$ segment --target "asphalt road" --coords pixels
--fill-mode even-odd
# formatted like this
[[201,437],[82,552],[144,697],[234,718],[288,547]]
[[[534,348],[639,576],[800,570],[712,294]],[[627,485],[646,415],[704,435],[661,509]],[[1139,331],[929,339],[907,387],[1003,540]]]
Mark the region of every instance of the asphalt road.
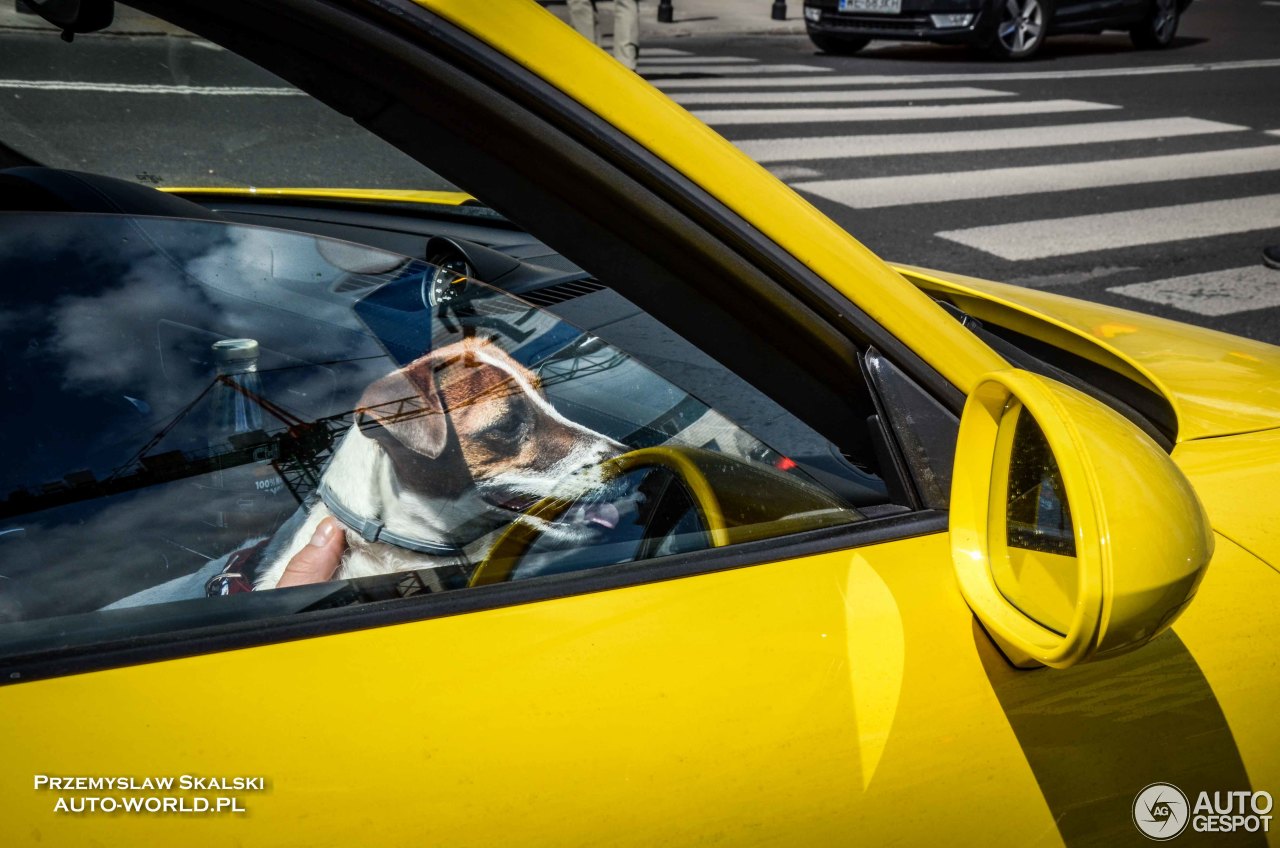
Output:
[[[820,55],[802,35],[710,36],[645,41],[640,70],[886,258],[1057,291],[1280,343],[1280,272],[1262,268],[1259,249],[1280,240],[1280,0],[1200,0],[1185,15],[1176,46],[1163,52],[1136,52],[1124,33],[1051,39],[1036,60],[1015,64],[985,62],[964,48],[877,42],[853,58]],[[67,67],[44,35],[0,27],[0,140],[49,164],[100,170],[162,184],[440,186],[437,179],[396,152],[362,138],[359,131],[308,99],[281,92],[282,83],[202,41],[151,34],[79,38],[76,68]]]
[[1136,52],[1125,33],[1051,38],[1033,61],[1013,64],[987,62],[963,47],[877,42],[852,57],[819,54],[803,36],[648,41],[642,71],[880,254],[890,259],[1061,292],[1280,343],[1280,272],[1262,267],[1260,248],[1280,242],[1280,3],[1255,0],[1204,0],[1190,6],[1173,49]]
[[140,30],[137,14],[119,15],[112,32],[80,36],[69,46],[31,17],[10,15],[0,21],[0,142],[45,165],[88,171],[165,186],[321,186],[435,189],[451,187],[440,178],[342,116],[270,74],[207,41],[184,34]]

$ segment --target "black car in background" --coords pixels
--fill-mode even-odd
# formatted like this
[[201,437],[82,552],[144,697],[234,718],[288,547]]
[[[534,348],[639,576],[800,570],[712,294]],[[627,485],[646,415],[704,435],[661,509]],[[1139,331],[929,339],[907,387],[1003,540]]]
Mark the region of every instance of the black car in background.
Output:
[[804,14],[808,35],[818,49],[835,54],[849,54],[861,49],[874,39],[925,41],[968,44],[985,49],[995,57],[1015,60],[1029,58],[1039,50],[1046,36],[1070,33],[1099,33],[1105,30],[1127,30],[1137,48],[1167,48],[1174,39],[1180,18],[1192,0],[804,0]]

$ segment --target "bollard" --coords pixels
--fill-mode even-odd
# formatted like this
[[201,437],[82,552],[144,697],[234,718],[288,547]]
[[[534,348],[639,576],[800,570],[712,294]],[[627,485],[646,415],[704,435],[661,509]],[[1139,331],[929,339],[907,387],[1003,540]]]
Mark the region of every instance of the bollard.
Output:
[[657,12],[657,21],[663,23],[673,23],[673,9],[672,0],[659,0]]
[[786,4],[785,0],[774,0],[771,11],[771,18],[774,20],[786,20]]

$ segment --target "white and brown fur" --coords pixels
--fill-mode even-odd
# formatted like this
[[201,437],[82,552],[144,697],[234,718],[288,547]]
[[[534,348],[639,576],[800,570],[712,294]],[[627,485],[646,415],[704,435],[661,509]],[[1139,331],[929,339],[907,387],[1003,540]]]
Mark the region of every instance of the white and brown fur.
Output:
[[[379,542],[369,543],[348,528],[348,550],[335,577],[341,579],[479,561],[501,528],[510,523],[522,508],[547,495],[575,499],[601,486],[599,463],[623,450],[619,444],[562,416],[542,395],[536,376],[491,342],[469,338],[426,355],[370,385],[359,400],[357,423],[344,434],[323,479],[345,507],[361,517],[378,517],[388,531],[419,539],[465,543],[463,557],[433,556]],[[331,512],[319,503],[284,544],[272,543],[255,580],[255,588],[275,588],[290,558],[308,544],[318,523]],[[492,530],[474,539],[454,539],[453,531],[479,517],[492,519]],[[544,533],[563,538],[592,531],[568,521],[542,527]],[[397,402],[408,397],[412,411],[405,413]]]

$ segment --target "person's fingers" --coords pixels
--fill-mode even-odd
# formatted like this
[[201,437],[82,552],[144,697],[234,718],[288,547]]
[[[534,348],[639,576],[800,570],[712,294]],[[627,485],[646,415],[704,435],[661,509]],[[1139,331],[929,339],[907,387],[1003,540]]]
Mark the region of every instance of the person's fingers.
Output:
[[332,578],[337,569],[346,546],[345,535],[339,523],[333,517],[326,517],[318,525],[309,544],[303,547],[288,563],[276,588],[324,582]]

